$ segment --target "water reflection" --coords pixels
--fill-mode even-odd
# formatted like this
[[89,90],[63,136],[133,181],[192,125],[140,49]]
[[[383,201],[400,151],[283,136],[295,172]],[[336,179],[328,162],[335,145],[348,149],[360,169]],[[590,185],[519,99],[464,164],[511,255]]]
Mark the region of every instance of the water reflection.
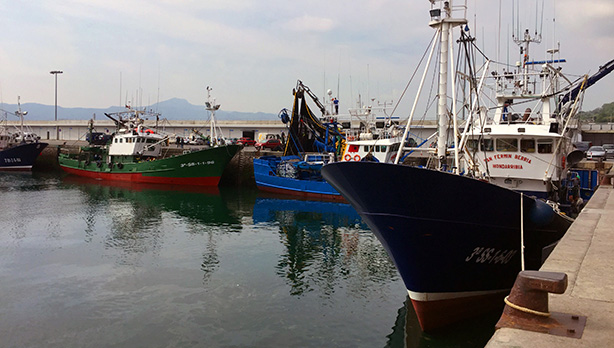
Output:
[[95,208],[109,203],[126,202],[130,203],[133,207],[130,212],[123,211],[121,207],[119,214],[128,214],[135,218],[138,218],[140,223],[145,223],[145,228],[158,221],[151,221],[147,219],[158,217],[164,212],[169,212],[188,219],[192,223],[228,225],[237,227],[240,220],[230,212],[225,203],[224,198],[217,187],[202,187],[167,185],[142,184],[114,181],[96,180],[74,176],[66,176],[62,182],[67,186],[77,187],[88,195],[87,203]]
[[500,316],[500,313],[494,313],[464,322],[444,329],[438,332],[424,333],[421,329],[413,307],[408,296],[403,305],[398,311],[396,320],[392,329],[392,333],[387,336],[386,348],[425,348],[429,347],[434,348],[448,348],[452,347],[459,348],[465,348],[484,347],[494,333],[494,326]]
[[362,221],[360,217],[350,205],[340,203],[270,198],[258,198],[255,203],[253,217],[255,223],[273,223],[279,226],[280,241],[285,247],[285,251],[281,253],[277,266],[277,274],[285,279],[290,288],[290,294],[300,296],[312,291],[317,291],[322,298],[330,298],[339,287],[348,287],[352,296],[369,296],[378,290],[377,284],[382,285],[398,278],[396,269],[383,248]]
[[[301,346],[427,347],[434,342],[446,342],[445,337],[421,334],[411,307],[399,307],[405,298],[404,287],[384,249],[349,205],[284,199],[259,196],[258,191],[242,189],[203,190],[170,186],[125,184],[72,177],[35,178],[31,176],[0,176],[0,225],[8,232],[0,234],[1,275],[0,292],[8,297],[0,307],[0,337],[12,337],[15,346],[39,346],[52,347],[83,346],[83,342],[97,342],[101,346]],[[35,326],[35,331],[21,329]],[[468,346],[454,343],[448,346]]]
[[[204,248],[201,267],[206,281],[219,265],[216,243],[217,235],[241,230],[242,211],[246,210],[243,203],[244,199],[233,192],[220,191],[217,187],[202,187],[141,184],[96,180],[74,176],[63,177],[63,188],[75,188],[84,193],[85,242],[90,242],[97,230],[97,223],[108,228],[104,235],[104,247],[123,251],[117,258],[118,264],[139,264],[139,254],[150,254],[156,256],[162,248],[165,233],[178,229],[190,234],[207,236]],[[237,212],[228,208],[228,199]],[[106,221],[96,221],[102,218]]]
[[[30,172],[0,172],[0,199],[2,197],[1,208],[5,225],[3,227],[15,241],[21,240],[27,237],[31,228],[31,219],[25,218],[41,212],[40,199],[41,201],[40,192],[54,186],[59,181],[57,177],[38,179]],[[47,221],[47,225],[45,229],[49,232],[49,237],[57,238],[59,231],[59,223],[57,219]]]

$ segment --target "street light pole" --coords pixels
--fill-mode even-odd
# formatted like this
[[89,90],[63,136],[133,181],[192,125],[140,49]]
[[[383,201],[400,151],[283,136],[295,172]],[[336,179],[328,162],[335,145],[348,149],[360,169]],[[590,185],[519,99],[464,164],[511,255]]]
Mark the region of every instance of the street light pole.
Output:
[[57,122],[57,75],[63,73],[63,71],[55,70],[53,71],[52,71],[49,73],[55,76],[55,118],[56,136],[56,140],[59,140],[59,128]]

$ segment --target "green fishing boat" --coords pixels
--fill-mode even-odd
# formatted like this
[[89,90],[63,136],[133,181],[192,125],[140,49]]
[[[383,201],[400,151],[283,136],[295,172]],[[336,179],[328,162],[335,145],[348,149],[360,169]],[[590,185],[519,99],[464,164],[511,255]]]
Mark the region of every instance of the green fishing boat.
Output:
[[[104,180],[114,180],[141,183],[150,183],[184,185],[217,186],[226,166],[241,147],[237,145],[226,145],[223,138],[213,137],[207,146],[188,149],[169,148],[170,137],[144,126],[144,120],[146,112],[129,108],[127,111],[105,115],[116,122],[117,129],[108,144],[83,146],[78,153],[61,152],[58,157],[60,167],[69,174]],[[212,128],[215,121],[214,112],[220,106],[207,102],[207,109],[212,111]]]

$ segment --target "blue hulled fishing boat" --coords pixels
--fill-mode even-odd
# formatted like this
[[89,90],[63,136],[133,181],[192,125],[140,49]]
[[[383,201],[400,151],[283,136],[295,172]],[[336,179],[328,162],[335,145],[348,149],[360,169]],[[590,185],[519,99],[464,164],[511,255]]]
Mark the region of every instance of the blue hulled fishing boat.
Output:
[[[565,202],[570,207],[581,203],[574,195],[570,196],[565,183],[569,167],[578,159],[571,145],[576,130],[572,125],[586,88],[614,69],[614,62],[609,63],[593,76],[573,80],[562,76],[560,65],[564,60],[549,59],[539,62],[530,61],[528,44],[540,41],[540,37],[526,33],[513,37],[520,48],[521,62],[515,67],[492,68],[490,59],[484,57],[484,65],[476,65],[477,52],[466,21],[467,2],[431,1],[430,26],[437,32],[432,42],[432,52],[439,47],[437,115],[439,121],[437,146],[427,167],[415,167],[394,163],[331,163],[323,167],[322,176],[350,202],[386,248],[401,274],[423,330],[432,330],[503,306],[503,297],[508,294],[520,269],[538,269],[573,221],[560,211]],[[484,99],[485,84],[493,87],[494,94]],[[495,100],[497,104],[489,108],[482,104],[484,100]],[[454,42],[458,43],[460,58],[454,58]],[[456,28],[460,36],[453,41],[452,32]],[[459,62],[467,63],[467,69],[453,65]],[[415,105],[423,88],[422,84],[418,90]],[[399,148],[397,159],[407,149]],[[408,121],[408,129],[415,110],[415,106]],[[430,66],[426,62],[425,77]]]
[[[0,126],[0,171],[27,171],[31,170],[36,160],[40,154],[49,144],[40,142],[40,137],[32,132],[25,130],[23,123],[23,116],[27,114],[27,111],[21,111],[20,103],[18,99],[19,110],[13,114],[21,119],[21,128],[10,129],[7,125]],[[5,116],[10,112],[4,112]]]
[[[389,123],[391,131],[379,131],[374,127],[370,127],[374,118],[371,107],[350,110],[348,117],[361,117],[363,126],[355,134],[352,132],[350,118],[345,120],[346,127],[342,127],[337,115],[330,113],[306,85],[299,81],[293,92],[295,102],[290,116],[284,108],[280,114],[281,121],[287,125],[287,141],[284,145],[283,156],[262,156],[253,160],[255,181],[259,189],[263,191],[323,200],[344,201],[343,196],[321,177],[321,169],[324,164],[339,161],[349,162],[364,161],[373,161],[384,162],[391,161],[400,145],[401,132]],[[316,117],[307,104],[306,97],[310,96],[323,114],[320,118]]]

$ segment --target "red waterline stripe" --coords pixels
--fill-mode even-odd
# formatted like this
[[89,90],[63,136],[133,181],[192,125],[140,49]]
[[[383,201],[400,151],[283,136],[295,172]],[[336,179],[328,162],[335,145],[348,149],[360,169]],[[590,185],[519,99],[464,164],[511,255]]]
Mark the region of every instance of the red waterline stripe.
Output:
[[217,186],[220,180],[220,176],[200,177],[186,177],[188,178],[175,177],[143,176],[142,173],[108,173],[76,169],[68,167],[61,166],[63,170],[70,174],[97,179],[123,181],[129,182],[162,184],[185,185],[210,186]]

